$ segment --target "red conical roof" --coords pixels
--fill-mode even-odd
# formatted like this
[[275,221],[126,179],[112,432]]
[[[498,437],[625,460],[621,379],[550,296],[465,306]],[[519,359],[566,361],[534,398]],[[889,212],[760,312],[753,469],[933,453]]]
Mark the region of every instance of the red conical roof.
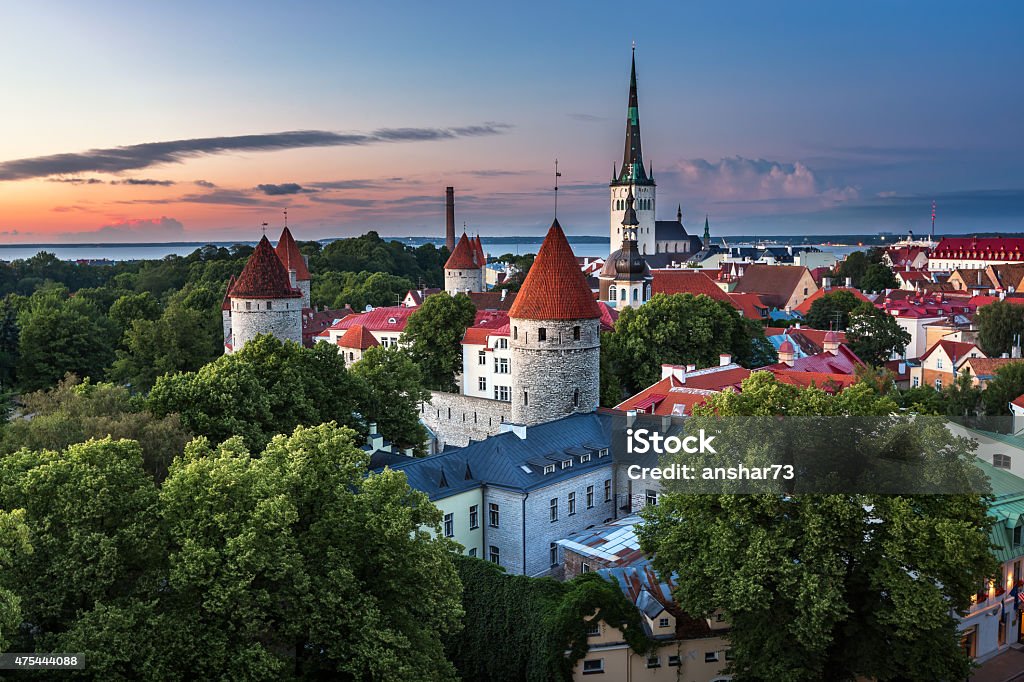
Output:
[[297,245],[290,232],[289,228],[285,227],[275,249],[276,254],[287,270],[296,270],[296,281],[309,281],[311,277],[303,257]]
[[482,245],[483,244],[478,234],[475,238],[474,243],[478,255],[479,261],[482,265],[486,264],[486,256]]
[[234,275],[231,275],[222,301],[222,310],[230,310],[230,296],[231,290],[235,282],[235,278]]
[[474,269],[482,267],[483,263],[480,261],[477,248],[472,239],[464,232],[455,247],[450,257],[443,268],[448,269]]
[[509,312],[509,318],[544,320],[595,319],[601,318],[601,311],[557,220],[554,220]]
[[229,293],[230,298],[301,298],[303,293],[291,286],[288,272],[264,234]]
[[363,350],[379,345],[379,343],[369,330],[361,324],[353,324],[337,342],[338,346]]

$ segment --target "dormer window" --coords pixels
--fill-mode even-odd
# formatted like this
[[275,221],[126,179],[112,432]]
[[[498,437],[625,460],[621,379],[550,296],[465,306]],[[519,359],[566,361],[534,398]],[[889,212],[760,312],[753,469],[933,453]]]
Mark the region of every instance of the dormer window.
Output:
[[391,317],[388,319],[388,323],[391,324],[395,324],[397,323],[397,319],[395,317]]
[[608,448],[603,448],[598,451],[598,458],[602,458],[608,455]]
[[555,472],[555,465],[553,464],[548,464],[550,465],[545,465],[543,471],[544,474],[551,474]]
[[1001,454],[993,454],[993,466],[997,468],[1006,469],[1011,469],[1011,458],[1009,455]]
[[580,462],[582,463],[586,463],[590,461],[592,456],[588,453],[580,456]]
[[573,462],[573,460],[569,459],[567,460],[562,460],[561,463],[561,467],[563,470],[572,466]]

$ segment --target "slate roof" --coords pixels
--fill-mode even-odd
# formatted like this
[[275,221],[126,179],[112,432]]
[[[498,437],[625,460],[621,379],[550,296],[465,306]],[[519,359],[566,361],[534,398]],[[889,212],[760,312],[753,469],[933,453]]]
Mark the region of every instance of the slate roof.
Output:
[[596,319],[602,316],[588,282],[577,264],[576,259],[561,227],[556,219],[552,224],[509,312],[511,318],[537,320],[561,320]]
[[285,227],[275,249],[276,254],[285,266],[286,270],[296,270],[296,281],[309,281],[311,277],[304,258],[290,232],[289,228]]
[[228,294],[233,298],[301,298],[303,293],[291,286],[289,273],[264,235],[247,261],[245,267]]
[[[597,450],[611,446],[612,416],[604,414],[589,413],[573,415],[547,423],[528,427],[525,440],[510,432],[501,433],[461,448],[447,449],[441,453],[395,465],[395,469],[405,472],[410,485],[428,495],[433,501],[484,485],[499,487],[519,492],[530,492],[577,476],[582,472],[611,467],[613,456],[598,457]],[[571,454],[566,450],[591,453],[590,462],[582,462],[579,454]],[[543,474],[544,466],[555,464],[554,473]],[[561,460],[573,460],[572,466],[562,469]]]

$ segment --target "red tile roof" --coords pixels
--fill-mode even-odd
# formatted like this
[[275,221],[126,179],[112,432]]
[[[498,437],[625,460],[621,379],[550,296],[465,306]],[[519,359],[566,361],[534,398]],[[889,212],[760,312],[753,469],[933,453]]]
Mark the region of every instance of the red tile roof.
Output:
[[[836,353],[824,352],[795,359],[791,365],[781,362],[777,364],[767,366],[763,368],[774,372],[778,370],[853,376],[857,367],[864,364],[848,346],[841,344]],[[784,340],[783,345],[789,342]]]
[[792,385],[804,388],[811,387],[816,387],[828,393],[835,393],[850,387],[857,382],[857,376],[838,373],[819,372],[790,369],[773,369],[772,371],[779,383]]
[[1024,260],[1024,238],[982,238],[971,237],[967,238],[943,238],[930,255],[930,259],[989,260],[1010,260],[1017,261]]
[[1011,400],[1011,404],[1018,407],[1024,408],[1024,394],[1020,395],[1012,401]]
[[471,301],[478,310],[507,310],[511,308],[517,295],[517,292],[506,292],[503,299],[503,291],[490,291],[486,292],[469,292],[468,295]]
[[290,232],[289,228],[285,227],[275,249],[277,255],[287,270],[296,270],[296,281],[309,281],[311,277],[304,259],[297,245]]
[[673,269],[652,270],[652,293],[675,294],[688,293],[694,295],[705,295],[715,300],[732,303],[730,298],[712,279],[702,272],[698,271]]
[[319,335],[337,321],[355,312],[349,306],[342,309],[306,309],[303,314],[302,337],[304,346],[311,347],[316,343]]
[[484,264],[480,256],[481,252],[478,247],[477,243],[464,232],[444,266],[445,269],[480,269]]
[[761,319],[766,318],[770,310],[771,306],[764,302],[759,294],[749,293],[728,293],[728,297],[732,303],[745,317],[753,319]]
[[763,300],[775,307],[782,307],[789,301],[805,274],[809,274],[808,268],[801,266],[753,264],[747,266],[738,281],[734,291],[741,293],[761,293]]
[[814,292],[798,306],[793,309],[793,311],[805,317],[809,312],[813,302],[827,294],[834,293],[840,291],[846,291],[852,294],[859,300],[865,302],[871,302],[869,298],[856,288],[843,286],[841,287],[831,287],[827,289],[822,288]]
[[486,345],[488,336],[510,336],[509,315],[503,311],[477,311],[473,326],[467,328],[461,344],[474,345]]
[[939,340],[928,349],[920,358],[922,363],[939,348],[943,349],[946,355],[953,361],[958,363],[965,358],[967,358],[972,350],[981,353],[981,352],[974,343],[959,342],[947,340]]
[[228,282],[224,297],[223,297],[221,309],[224,310],[230,310],[230,293],[235,281],[234,275],[231,275]]
[[509,312],[510,317],[519,319],[546,320],[598,319],[603,315],[584,276],[580,269],[570,246],[557,220],[555,220],[548,232]]
[[341,347],[364,350],[380,344],[373,336],[368,329],[361,324],[352,324],[346,333],[338,339],[337,345]]
[[298,289],[292,288],[288,272],[264,235],[251,255],[229,294],[233,298],[301,298],[302,294]]
[[399,332],[403,331],[406,325],[408,316],[414,313],[418,309],[396,306],[378,307],[372,311],[351,314],[329,327],[321,336],[325,336],[328,330],[346,331],[356,324],[362,325],[371,331],[376,332],[390,331]]

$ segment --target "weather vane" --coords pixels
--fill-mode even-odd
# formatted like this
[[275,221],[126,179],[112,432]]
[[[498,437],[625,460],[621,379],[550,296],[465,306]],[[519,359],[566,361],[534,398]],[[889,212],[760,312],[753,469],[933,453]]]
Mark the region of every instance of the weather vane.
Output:
[[266,221],[261,224],[262,228],[263,236],[265,237],[268,224]]
[[286,208],[284,211],[283,209],[284,219],[284,227],[287,228],[288,226],[287,218],[288,212]]
[[558,170],[558,160],[556,157],[554,164],[555,170],[554,174],[555,178],[554,191],[554,217],[557,221],[557,206],[558,178],[561,177],[561,174]]

